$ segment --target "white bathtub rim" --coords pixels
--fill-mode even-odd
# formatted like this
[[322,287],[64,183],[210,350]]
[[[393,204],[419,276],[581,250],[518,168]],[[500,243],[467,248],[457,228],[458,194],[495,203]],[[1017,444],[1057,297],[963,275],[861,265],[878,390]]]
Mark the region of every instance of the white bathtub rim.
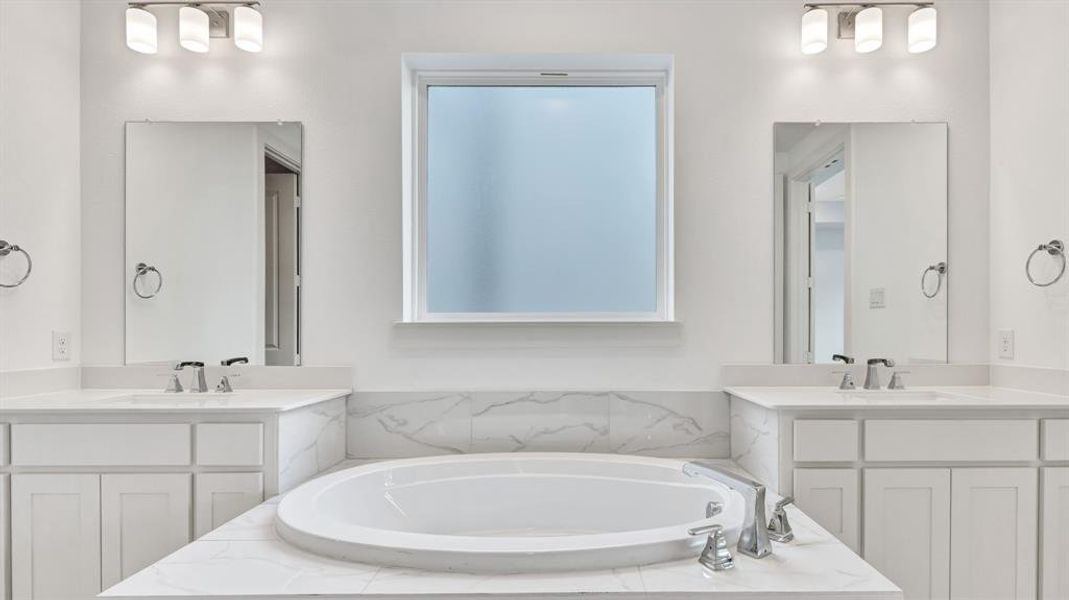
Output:
[[[354,560],[353,556],[369,553],[412,557],[420,553],[453,557],[465,554],[485,560],[488,555],[499,555],[505,558],[556,554],[562,552],[620,552],[652,545],[680,543],[681,531],[710,523],[724,523],[725,519],[741,521],[741,495],[734,504],[736,509],[709,519],[699,519],[661,527],[618,532],[559,536],[517,537],[486,537],[412,532],[332,522],[330,534],[322,533],[325,524],[316,515],[293,508],[294,501],[286,502],[291,498],[314,502],[336,484],[350,478],[403,467],[503,461],[574,461],[629,465],[641,465],[681,470],[686,460],[624,455],[537,452],[533,453],[498,453],[440,456],[391,460],[353,467],[309,481],[290,492],[280,502],[275,520],[277,529],[284,540],[313,552],[328,550],[330,555]],[[656,482],[660,485],[684,487],[715,488],[723,495],[738,495],[725,486],[707,479],[697,479],[692,483]],[[639,479],[577,475],[623,481],[644,481]],[[737,527],[726,527],[731,538],[737,538]],[[695,538],[688,546],[700,547],[704,539]],[[457,477],[461,479],[481,476]]]

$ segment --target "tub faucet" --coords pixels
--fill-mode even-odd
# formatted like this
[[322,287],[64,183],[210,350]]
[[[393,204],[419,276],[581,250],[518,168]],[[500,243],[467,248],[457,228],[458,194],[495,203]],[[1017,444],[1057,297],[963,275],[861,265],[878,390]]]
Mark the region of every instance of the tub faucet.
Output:
[[892,369],[895,365],[894,360],[883,358],[870,358],[867,362],[866,378],[863,387],[868,390],[880,390],[879,375],[877,365],[882,364]]
[[199,361],[182,361],[174,367],[174,371],[180,371],[187,367],[193,367],[194,371],[190,386],[190,392],[199,393],[207,392],[207,387],[204,370],[204,363]]
[[771,554],[772,550],[767,531],[767,522],[765,518],[765,488],[762,484],[732,472],[712,462],[706,461],[692,461],[684,464],[683,473],[691,477],[702,476],[721,483],[738,492],[744,497],[745,502],[744,519],[737,547],[739,552],[755,558],[762,558]]

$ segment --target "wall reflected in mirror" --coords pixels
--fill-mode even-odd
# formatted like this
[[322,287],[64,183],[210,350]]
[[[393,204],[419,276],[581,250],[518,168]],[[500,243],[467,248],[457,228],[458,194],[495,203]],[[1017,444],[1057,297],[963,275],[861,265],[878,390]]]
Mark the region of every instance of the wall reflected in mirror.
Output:
[[856,358],[860,362],[873,357],[890,358],[901,364],[947,363],[949,277],[953,267],[947,263],[947,127],[945,123],[779,123],[774,125],[775,363],[830,363],[836,353]]
[[247,357],[253,365],[300,365],[300,192],[302,185],[302,128],[300,123],[180,123],[138,122],[126,124],[126,253],[125,276],[126,311],[125,354],[127,364],[164,363],[190,359],[216,365],[228,358]]

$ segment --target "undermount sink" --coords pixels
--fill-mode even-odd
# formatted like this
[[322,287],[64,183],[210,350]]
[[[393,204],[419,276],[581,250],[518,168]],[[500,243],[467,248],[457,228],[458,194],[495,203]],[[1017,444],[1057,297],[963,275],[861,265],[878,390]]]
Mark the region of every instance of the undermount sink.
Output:
[[956,397],[941,392],[921,390],[852,390],[842,392],[844,399],[863,400],[867,402],[892,404],[899,403],[905,404],[912,403],[951,402],[958,401]]
[[103,399],[102,402],[112,404],[147,405],[168,405],[178,403],[185,403],[206,405],[207,404],[227,402],[234,398],[234,393],[226,393],[207,392],[203,393],[168,393],[127,395]]

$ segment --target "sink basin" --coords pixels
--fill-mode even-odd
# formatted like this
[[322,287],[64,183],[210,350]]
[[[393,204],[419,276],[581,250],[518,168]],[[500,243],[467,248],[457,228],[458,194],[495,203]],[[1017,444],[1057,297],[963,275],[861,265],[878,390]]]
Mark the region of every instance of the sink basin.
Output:
[[205,393],[178,393],[138,394],[121,396],[102,399],[101,403],[129,405],[170,405],[174,404],[205,405],[228,403],[233,399],[235,393],[220,393],[209,392]]
[[951,403],[959,400],[954,396],[934,391],[916,390],[852,390],[841,392],[845,400],[869,402],[875,404],[924,404],[944,402]]

